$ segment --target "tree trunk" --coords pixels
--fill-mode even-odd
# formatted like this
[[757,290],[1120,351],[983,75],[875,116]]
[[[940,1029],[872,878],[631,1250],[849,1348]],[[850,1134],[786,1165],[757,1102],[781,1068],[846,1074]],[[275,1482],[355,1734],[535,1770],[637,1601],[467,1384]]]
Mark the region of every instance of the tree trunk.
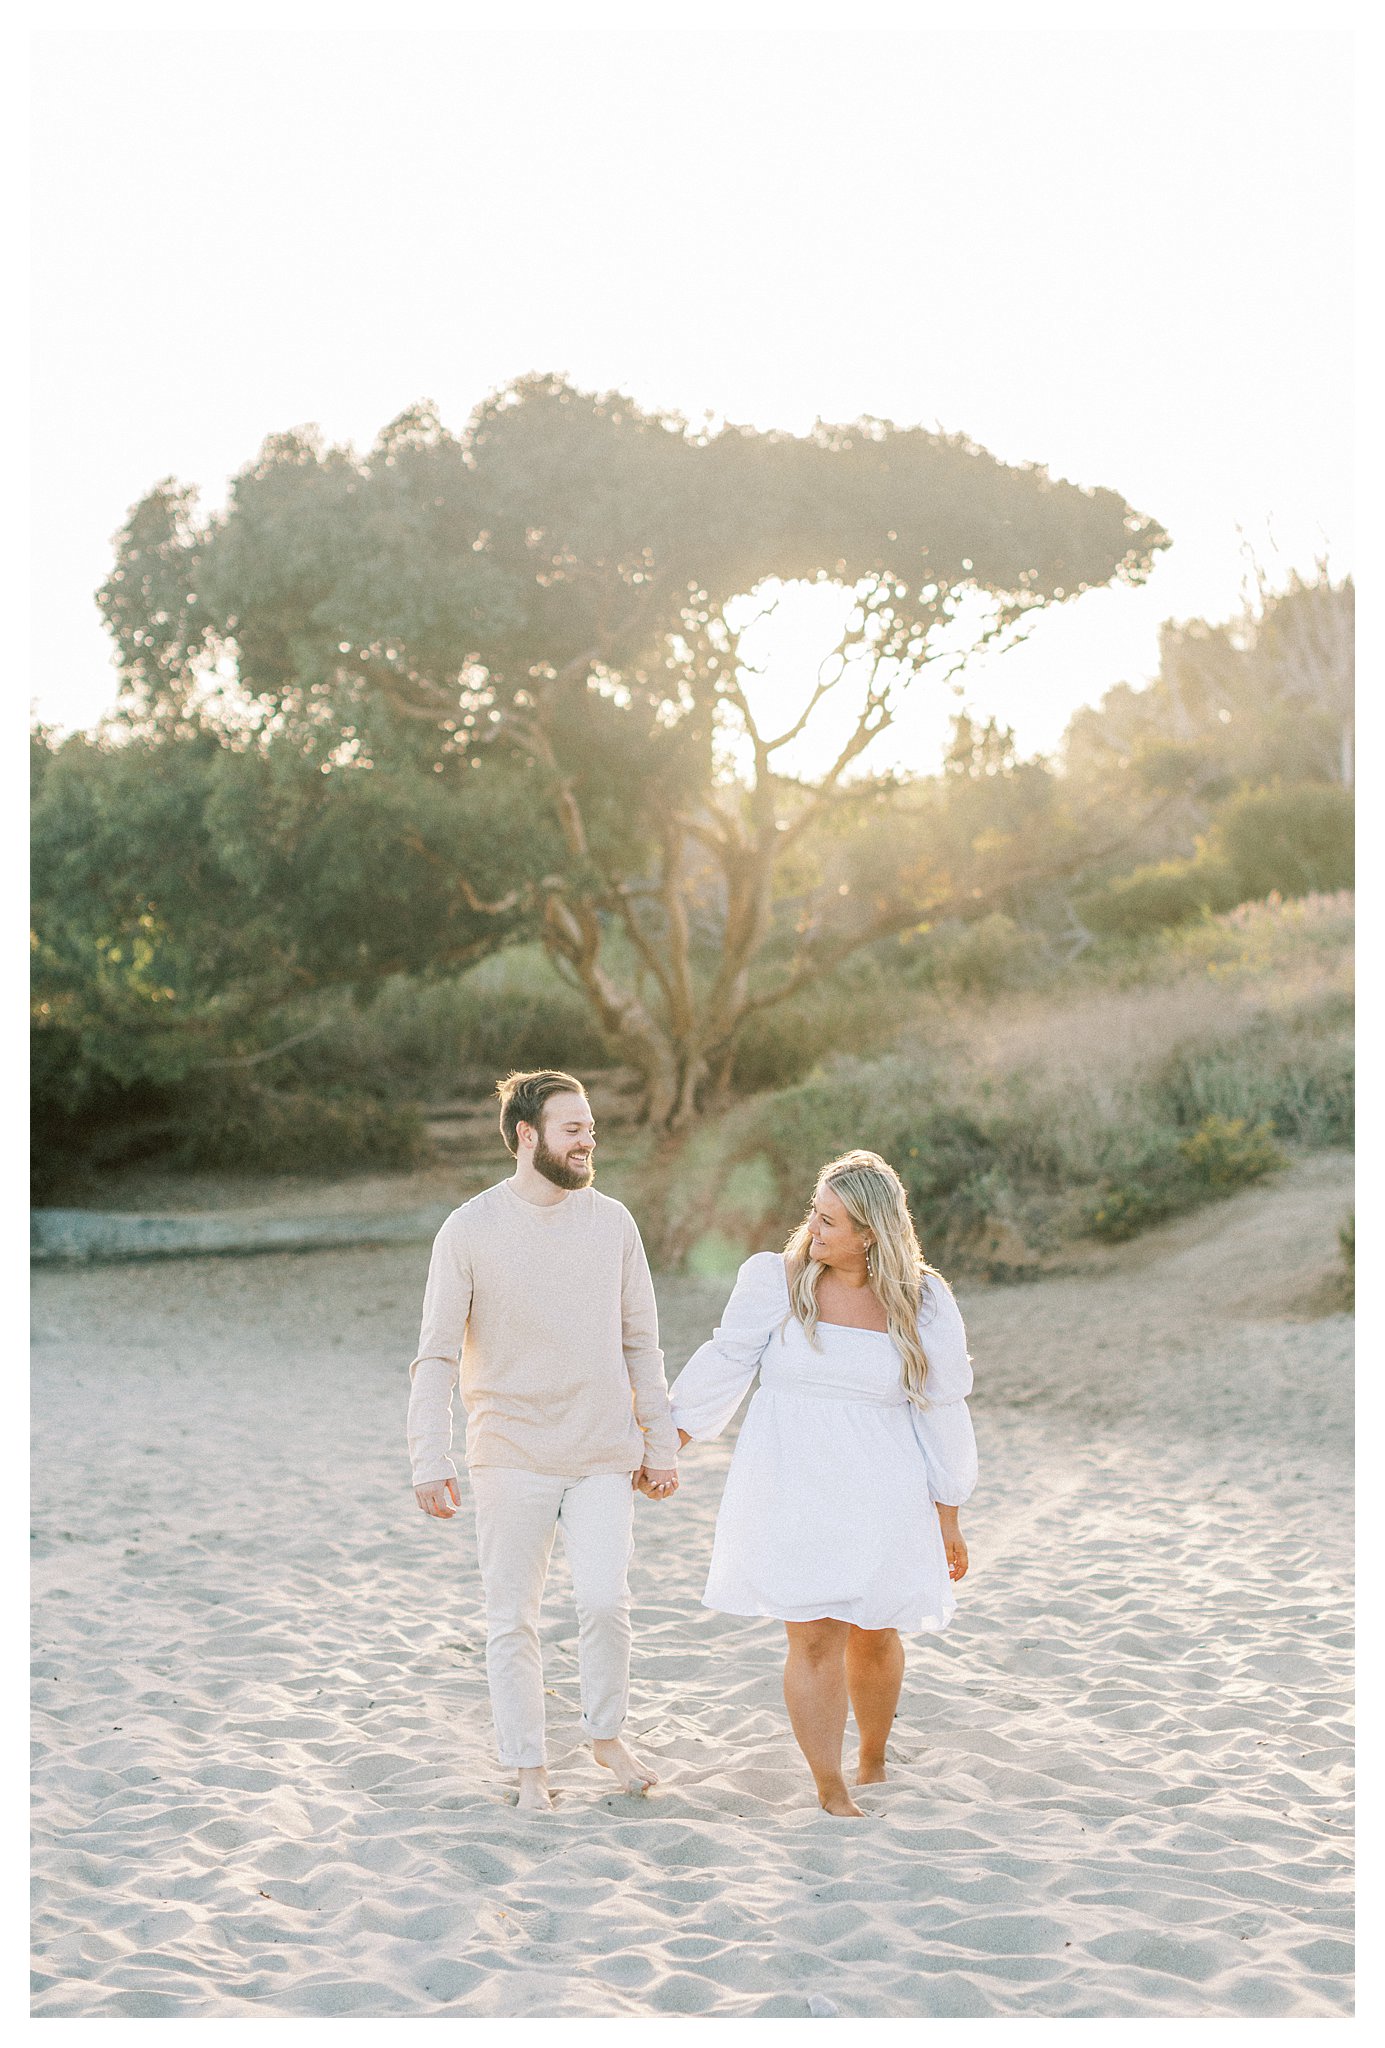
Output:
[[660,1132],[640,1176],[639,1201],[639,1223],[649,1262],[656,1271],[676,1271],[681,1268],[705,1226],[700,1205],[689,1198],[686,1182],[686,1161],[694,1132],[692,1125]]

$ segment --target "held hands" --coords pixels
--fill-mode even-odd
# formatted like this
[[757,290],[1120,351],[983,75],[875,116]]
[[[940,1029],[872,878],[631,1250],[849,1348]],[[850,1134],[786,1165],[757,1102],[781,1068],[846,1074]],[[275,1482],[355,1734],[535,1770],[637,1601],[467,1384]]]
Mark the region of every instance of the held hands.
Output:
[[[676,1468],[653,1468],[646,1466],[632,1476],[632,1485],[643,1494],[652,1499],[665,1499],[678,1489],[679,1482]],[[679,1427],[678,1433],[680,1449],[692,1440],[687,1432]]]
[[652,1499],[665,1499],[677,1490],[679,1482],[676,1468],[651,1468],[646,1466],[632,1476],[632,1485],[643,1494]]
[[450,1477],[445,1480],[431,1483],[414,1488],[416,1503],[422,1511],[437,1518],[450,1519],[454,1515],[459,1504],[459,1495],[456,1478]]
[[[650,1499],[665,1499],[678,1489],[679,1482],[676,1468],[653,1468],[646,1465],[638,1472],[632,1475],[632,1486]],[[680,1449],[691,1440],[687,1432],[679,1428],[678,1433]]]

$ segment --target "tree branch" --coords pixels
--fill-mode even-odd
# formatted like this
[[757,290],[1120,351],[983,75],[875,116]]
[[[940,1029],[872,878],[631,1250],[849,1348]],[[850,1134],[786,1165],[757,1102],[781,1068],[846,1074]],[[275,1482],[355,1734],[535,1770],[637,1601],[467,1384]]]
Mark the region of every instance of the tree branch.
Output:
[[1052,882],[1070,878],[1085,868],[1129,848],[1175,799],[1176,793],[1169,793],[1115,839],[1095,848],[1083,847],[1065,861],[1042,863],[1006,876],[986,889],[978,888],[956,892],[932,902],[913,899],[884,906],[867,923],[833,941],[806,949],[781,983],[747,999],[735,1022],[786,1001],[819,976],[830,971],[856,951],[928,919],[978,912],[1001,902],[1016,889],[1032,882]]

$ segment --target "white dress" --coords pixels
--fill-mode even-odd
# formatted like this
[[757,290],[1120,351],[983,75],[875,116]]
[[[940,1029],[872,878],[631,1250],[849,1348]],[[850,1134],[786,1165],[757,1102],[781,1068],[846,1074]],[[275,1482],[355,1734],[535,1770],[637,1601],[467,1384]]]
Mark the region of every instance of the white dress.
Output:
[[918,1324],[929,1364],[924,1411],[906,1400],[898,1352],[888,1334],[819,1322],[816,1349],[790,1310],[783,1257],[767,1251],[745,1261],[718,1329],[690,1358],[670,1392],[674,1423],[698,1441],[716,1437],[727,1426],[758,1370],[760,1382],[742,1424],[721,1502],[703,1605],[717,1610],[794,1621],[833,1617],[861,1627],[935,1631],[946,1627],[956,1607],[934,1501],[962,1505],[976,1484],[976,1446],[965,1398],[973,1383],[962,1319],[949,1289],[936,1275],[925,1278]]

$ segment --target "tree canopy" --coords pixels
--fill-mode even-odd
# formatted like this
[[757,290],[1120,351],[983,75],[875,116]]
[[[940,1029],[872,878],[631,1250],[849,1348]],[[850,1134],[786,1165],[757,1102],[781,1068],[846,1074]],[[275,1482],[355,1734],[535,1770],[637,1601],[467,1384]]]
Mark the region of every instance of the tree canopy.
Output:
[[[874,870],[871,889],[857,891],[831,851],[867,799],[889,798],[889,785],[854,768],[910,687],[959,648],[1015,634],[1031,614],[1104,583],[1144,579],[1168,536],[1114,492],[1055,480],[1040,465],[1005,465],[967,439],[869,419],[800,436],[735,427],[697,433],[682,420],[536,376],[491,397],[455,438],[424,405],[398,418],[365,457],[306,432],[275,435],[235,481],[225,510],[203,521],[187,488],[166,480],[133,510],[101,597],[125,679],[121,718],[151,745],[214,728],[232,754],[288,760],[342,794],[334,817],[369,832],[383,777],[399,776],[430,881],[419,899],[405,831],[388,834],[400,928],[416,934],[422,901],[440,961],[521,929],[539,934],[557,970],[585,995],[615,1049],[644,1076],[650,1117],[676,1126],[725,1088],[741,1024],[859,946],[908,924],[974,878]],[[740,649],[745,599],[769,582],[833,583],[843,594],[843,631],[776,732],[756,720]],[[267,811],[245,840],[265,905],[316,856]],[[783,772],[783,751],[828,709],[842,738],[830,766],[811,780]],[[321,859],[334,924],[345,919],[366,836],[355,857]],[[450,834],[419,792],[427,781],[456,821]]]

